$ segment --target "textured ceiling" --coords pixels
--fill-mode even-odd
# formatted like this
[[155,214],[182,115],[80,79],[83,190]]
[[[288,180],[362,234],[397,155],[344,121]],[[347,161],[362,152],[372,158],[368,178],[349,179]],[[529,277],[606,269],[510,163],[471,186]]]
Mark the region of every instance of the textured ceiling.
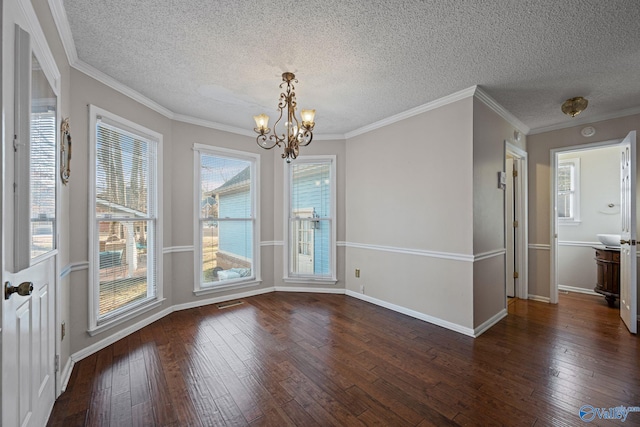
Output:
[[293,71],[299,80],[296,89],[299,107],[317,109],[316,134],[343,134],[477,84],[533,131],[573,120],[561,113],[560,104],[569,97],[583,96],[589,99],[589,107],[580,117],[599,117],[640,106],[640,1],[634,0],[468,0],[351,1],[347,0],[290,1],[194,0],[63,0],[78,59],[176,113],[248,130],[254,126],[252,116],[263,111],[275,118],[281,72]]

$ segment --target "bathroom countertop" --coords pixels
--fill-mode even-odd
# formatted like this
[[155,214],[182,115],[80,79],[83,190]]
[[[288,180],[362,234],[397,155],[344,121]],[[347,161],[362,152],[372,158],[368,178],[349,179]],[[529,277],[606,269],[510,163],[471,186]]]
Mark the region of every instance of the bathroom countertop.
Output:
[[605,250],[617,251],[619,252],[621,248],[619,247],[613,247],[602,245],[594,245],[593,247],[594,249]]

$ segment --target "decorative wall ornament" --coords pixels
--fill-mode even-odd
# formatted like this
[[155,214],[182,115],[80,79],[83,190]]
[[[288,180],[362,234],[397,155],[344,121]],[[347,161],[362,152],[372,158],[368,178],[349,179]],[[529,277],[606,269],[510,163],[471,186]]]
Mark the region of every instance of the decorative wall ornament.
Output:
[[66,185],[69,179],[71,170],[70,165],[72,154],[72,143],[70,131],[69,119],[68,117],[62,120],[61,127],[60,159],[60,173],[62,182]]

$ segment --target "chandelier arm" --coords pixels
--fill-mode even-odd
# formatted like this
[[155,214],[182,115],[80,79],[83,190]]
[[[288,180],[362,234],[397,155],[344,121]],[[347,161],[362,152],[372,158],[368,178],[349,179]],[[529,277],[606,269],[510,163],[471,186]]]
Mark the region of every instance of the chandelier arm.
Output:
[[311,130],[307,129],[303,130],[305,131],[299,133],[298,138],[298,145],[301,146],[308,146],[311,142],[313,138],[313,134]]
[[262,148],[267,149],[271,149],[275,147],[277,145],[279,145],[277,140],[274,142],[267,143],[267,140],[273,140],[273,135],[271,135],[268,139],[266,134],[261,134],[257,136],[256,141],[258,145]]

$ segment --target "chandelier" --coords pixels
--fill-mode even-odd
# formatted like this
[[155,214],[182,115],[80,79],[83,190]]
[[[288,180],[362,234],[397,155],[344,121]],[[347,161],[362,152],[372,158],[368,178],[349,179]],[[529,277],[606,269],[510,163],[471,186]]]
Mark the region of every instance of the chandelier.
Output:
[[[301,110],[301,119],[300,123],[295,115],[297,103],[295,95],[293,82],[299,83],[292,72],[286,72],[282,74],[283,82],[278,86],[281,88],[286,85],[285,91],[281,93],[277,108],[280,114],[278,120],[274,123],[273,133],[270,134],[271,130],[268,126],[269,118],[265,113],[254,117],[256,124],[255,132],[259,134],[256,140],[259,146],[265,149],[271,149],[276,146],[280,147],[284,146],[284,152],[281,157],[289,163],[298,156],[300,147],[309,145],[313,137],[315,110]],[[284,133],[278,135],[277,127],[282,118],[285,113]]]

